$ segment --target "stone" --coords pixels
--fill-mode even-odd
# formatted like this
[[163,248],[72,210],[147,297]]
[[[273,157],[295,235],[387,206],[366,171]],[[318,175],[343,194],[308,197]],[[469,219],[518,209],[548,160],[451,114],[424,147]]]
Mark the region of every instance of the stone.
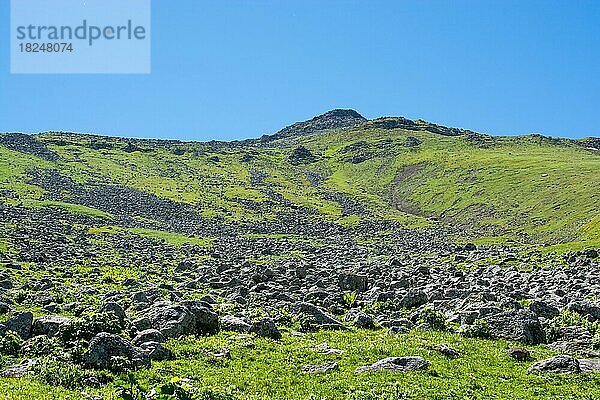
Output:
[[312,304],[304,302],[299,302],[292,305],[292,314],[299,318],[308,318],[306,329],[311,330],[327,329],[332,330],[347,330],[348,328],[335,318],[327,313],[322,309]]
[[4,323],[0,324],[0,335],[4,335],[8,331],[12,331],[19,335],[23,340],[27,340],[30,336],[33,322],[33,314],[28,311],[16,313],[11,317]]
[[214,311],[209,303],[199,300],[187,300],[179,303],[190,310],[194,317],[195,321],[195,332],[198,334],[213,334],[219,332],[219,319],[218,314]]
[[484,318],[489,327],[492,338],[499,338],[511,340],[521,341],[527,344],[535,345],[536,344],[545,343],[546,339],[545,333],[537,316],[528,310],[512,310]]
[[338,278],[338,285],[340,289],[345,290],[359,292],[363,292],[367,290],[368,279],[366,275],[361,275],[350,273],[341,273]]
[[576,312],[583,316],[588,318],[592,322],[596,322],[594,321],[600,320],[600,305],[589,301],[575,301],[570,303],[567,307],[568,310]]
[[272,339],[277,340],[281,339],[282,335],[274,322],[271,318],[261,318],[263,319],[253,322],[251,328],[251,332],[253,332],[260,337],[264,337]]
[[558,308],[551,304],[547,302],[535,300],[529,305],[530,312],[531,310],[536,316],[551,319],[559,315],[560,312]]
[[150,327],[160,331],[165,338],[176,338],[195,333],[196,329],[196,321],[194,316],[188,308],[182,305],[176,305],[169,302],[160,302],[154,304],[144,311],[143,316],[147,318],[150,322]]
[[139,345],[140,349],[146,353],[150,360],[155,361],[161,361],[168,360],[172,359],[173,355],[170,349],[166,348],[163,344],[153,341],[148,341],[150,342],[145,342]]
[[114,316],[119,320],[120,324],[123,324],[125,320],[126,316],[124,309],[117,303],[116,302],[108,301],[103,304],[98,312],[103,313],[111,314]]
[[137,333],[135,337],[132,340],[132,344],[138,346],[146,342],[156,342],[161,343],[165,342],[165,338],[159,330],[153,329],[147,329]]
[[600,359],[578,359],[581,371],[582,372],[600,372]]
[[120,336],[104,332],[96,335],[90,342],[89,349],[83,356],[84,363],[90,367],[100,369],[114,369],[114,359],[117,357],[126,359],[130,363],[132,367],[148,366],[150,362],[148,355],[141,348],[134,346],[128,341]]
[[321,365],[307,365],[302,367],[302,372],[306,374],[325,373],[339,370],[339,366],[338,364],[334,362],[335,363],[329,363]]
[[419,370],[426,370],[429,366],[429,362],[418,356],[409,356],[407,357],[389,357],[378,361],[372,365],[360,367],[356,369],[356,373],[384,371],[399,372],[409,372]]
[[461,353],[458,351],[452,348],[446,344],[441,344],[434,346],[434,349],[446,357],[452,359],[456,359],[460,357],[461,357]]
[[421,290],[410,288],[406,294],[400,301],[400,306],[409,309],[419,307],[427,303],[428,299],[427,294]]
[[52,315],[48,315],[46,316],[42,316],[34,320],[32,326],[31,335],[34,336],[43,335],[49,337],[53,337],[57,335],[61,328],[68,325],[72,322],[71,318],[66,317],[62,316]]
[[344,350],[332,348],[325,342],[315,346],[314,350],[320,353],[320,354],[329,355],[335,355],[337,356],[342,355],[346,352]]
[[373,329],[375,328],[375,324],[372,317],[369,316],[363,313],[359,313],[356,317],[353,322],[353,325],[357,327],[357,328],[368,329]]
[[18,364],[11,366],[7,368],[2,372],[2,376],[6,378],[20,378],[24,376],[33,369],[36,364],[35,360],[29,359],[24,359]]
[[569,355],[558,355],[548,359],[542,360],[535,363],[528,369],[528,373],[542,372],[555,373],[576,373],[581,372],[580,364],[577,359]]
[[243,319],[239,317],[233,316],[223,316],[220,322],[221,330],[226,331],[237,332],[241,333],[250,332],[251,325]]
[[528,361],[532,359],[532,358],[531,354],[529,350],[525,348],[510,348],[507,350],[507,354],[512,358],[519,362]]

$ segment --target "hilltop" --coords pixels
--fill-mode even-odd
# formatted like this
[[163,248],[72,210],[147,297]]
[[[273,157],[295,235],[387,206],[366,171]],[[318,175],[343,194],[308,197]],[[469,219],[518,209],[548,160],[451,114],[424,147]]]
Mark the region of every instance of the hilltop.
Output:
[[[233,142],[182,142],[173,140],[133,139],[59,132],[30,135],[10,133],[0,135],[0,364],[5,370],[0,389],[17,399],[90,395],[108,396],[131,387],[164,385],[169,390],[196,391],[196,399],[323,398],[490,398],[532,398],[542,385],[552,396],[579,395],[599,383],[597,375],[576,374],[571,378],[526,374],[555,367],[532,362],[565,353],[561,366],[572,372],[593,371],[598,354],[600,214],[600,152],[597,139],[568,140],[537,135],[498,137],[401,117],[364,118],[355,110],[334,110],[263,137]],[[397,373],[361,372],[389,368]],[[135,382],[121,382],[133,370]],[[174,377],[191,378],[189,389],[184,382]]]

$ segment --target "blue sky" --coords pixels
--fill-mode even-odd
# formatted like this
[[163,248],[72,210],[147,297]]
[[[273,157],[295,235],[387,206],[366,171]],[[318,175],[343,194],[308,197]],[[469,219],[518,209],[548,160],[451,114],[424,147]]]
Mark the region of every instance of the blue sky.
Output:
[[561,137],[600,136],[600,1],[516,1],[512,0],[416,1],[331,1],[298,0],[246,1],[154,0],[152,11],[152,73],[148,75],[11,75],[9,55],[9,1],[0,1],[0,131],[36,132],[58,130],[125,136],[198,140],[247,138],[273,132],[290,123],[312,117],[333,108],[354,108],[368,118],[395,114],[493,134],[523,134],[536,132]]

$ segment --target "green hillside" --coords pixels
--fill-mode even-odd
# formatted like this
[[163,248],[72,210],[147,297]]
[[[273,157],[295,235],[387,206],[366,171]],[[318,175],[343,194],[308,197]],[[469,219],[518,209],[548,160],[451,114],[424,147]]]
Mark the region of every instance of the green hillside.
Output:
[[[580,142],[547,138],[535,135],[520,137],[492,137],[474,134],[447,136],[423,130],[387,129],[368,122],[354,128],[336,129],[310,135],[264,141],[221,143],[187,143],[121,139],[62,133],[43,133],[35,138],[60,157],[54,162],[0,146],[0,179],[3,189],[18,194],[5,197],[4,201],[32,206],[61,206],[77,212],[91,213],[100,212],[74,205],[68,194],[54,193],[51,197],[38,185],[31,184],[28,174],[32,169],[54,170],[78,183],[123,185],[175,201],[193,205],[204,218],[244,223],[260,220],[272,220],[280,213],[298,207],[305,207],[313,212],[311,218],[352,225],[369,218],[399,221],[409,227],[441,225],[462,238],[484,242],[512,241],[521,244],[554,244],[577,242],[596,247],[600,239],[600,211],[597,206],[600,199],[600,150],[583,146]],[[365,207],[365,214],[344,210],[331,194],[341,194]],[[289,157],[298,146],[306,147],[315,158],[291,164]],[[286,202],[277,202],[269,192],[282,197]],[[407,145],[407,139],[419,144]],[[252,176],[261,176],[259,183]]]

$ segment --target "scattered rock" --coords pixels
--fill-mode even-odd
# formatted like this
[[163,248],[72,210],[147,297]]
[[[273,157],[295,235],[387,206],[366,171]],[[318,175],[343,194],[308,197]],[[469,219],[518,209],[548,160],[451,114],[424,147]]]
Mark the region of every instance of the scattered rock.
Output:
[[31,333],[32,336],[44,335],[49,337],[53,337],[57,335],[61,328],[68,325],[72,322],[71,318],[61,316],[51,315],[43,316],[36,318],[33,322]]
[[507,350],[507,354],[512,358],[520,362],[526,361],[530,361],[532,358],[531,354],[529,350],[525,348],[510,348]]
[[548,359],[542,360],[535,363],[528,369],[528,373],[542,372],[557,373],[576,373],[581,372],[580,364],[578,360],[572,356],[566,355],[558,355]]
[[434,345],[434,349],[446,357],[452,359],[456,359],[461,357],[461,353],[458,351],[450,347],[446,344],[440,344],[435,346]]
[[84,363],[88,366],[99,369],[114,369],[115,358],[123,358],[132,365],[130,367],[148,366],[150,362],[149,357],[143,349],[134,346],[125,339],[117,335],[103,332],[95,336],[90,342],[89,349],[83,356]]
[[339,370],[339,366],[338,364],[334,362],[335,363],[329,363],[321,365],[307,365],[302,367],[302,372],[307,374],[324,373],[335,371]]
[[4,335],[8,331],[12,331],[19,335],[24,341],[30,337],[33,321],[33,314],[28,311],[16,313],[4,323],[0,324],[0,335]]
[[251,327],[251,332],[253,332],[258,336],[272,339],[277,340],[281,339],[282,335],[278,329],[274,321],[270,318],[264,318],[254,322]]
[[407,357],[389,357],[381,360],[371,365],[357,368],[356,373],[383,371],[400,372],[407,372],[419,370],[425,370],[429,368],[429,363],[421,357],[417,356],[411,356]]
[[2,372],[2,376],[8,378],[20,378],[24,376],[33,369],[36,364],[36,361],[31,359],[24,359],[19,364],[11,366],[7,368]]

